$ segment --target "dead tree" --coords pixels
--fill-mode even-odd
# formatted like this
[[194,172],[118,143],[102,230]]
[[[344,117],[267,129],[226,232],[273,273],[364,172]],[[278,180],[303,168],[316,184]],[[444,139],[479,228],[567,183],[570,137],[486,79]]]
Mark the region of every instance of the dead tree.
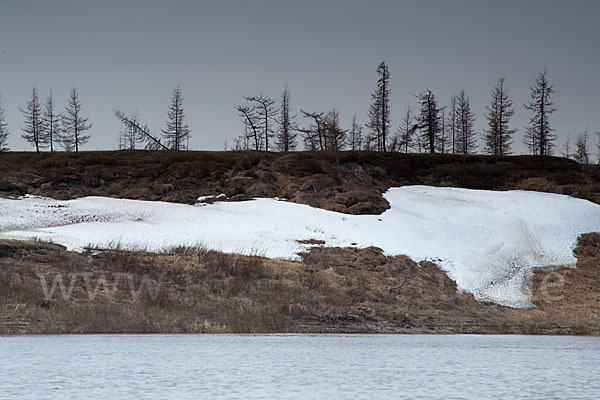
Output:
[[258,151],[262,150],[262,140],[261,136],[260,127],[258,123],[256,115],[253,108],[247,104],[243,105],[239,105],[235,107],[243,121],[244,126],[244,130],[243,137],[242,141],[247,144],[250,139],[254,142],[254,150]]
[[311,124],[310,128],[301,130],[305,137],[305,148],[308,143],[310,146],[310,150],[316,150],[323,151],[326,149],[326,145],[324,131],[324,112],[307,112],[301,109],[302,114],[306,118],[312,119],[313,123]]
[[418,124],[414,122],[414,117],[412,113],[412,108],[407,105],[404,115],[398,128],[397,135],[399,139],[399,147],[394,151],[401,151],[408,155],[409,149],[413,148],[413,136],[418,128]]
[[134,135],[144,139],[141,141],[145,142],[145,148],[149,150],[168,150],[168,147],[161,143],[160,139],[152,135],[147,125],[142,125],[138,119],[137,114],[135,114],[131,117],[127,117],[124,113],[118,110],[115,110],[115,115],[117,119],[119,119],[126,129],[130,131]]
[[352,120],[351,127],[349,133],[349,146],[352,151],[359,151],[362,149],[363,143],[362,145],[363,140],[362,133],[362,127],[357,121],[356,115],[355,113]]
[[258,121],[258,125],[261,129],[265,147],[265,151],[269,151],[269,140],[275,132],[274,127],[278,111],[274,106],[275,100],[267,96],[260,94],[259,96],[247,97],[243,98],[249,102],[254,103],[253,109]]

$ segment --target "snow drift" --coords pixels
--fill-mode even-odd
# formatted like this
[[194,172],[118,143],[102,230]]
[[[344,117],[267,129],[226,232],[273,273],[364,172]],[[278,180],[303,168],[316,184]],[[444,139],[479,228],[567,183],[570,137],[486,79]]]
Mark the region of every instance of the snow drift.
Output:
[[220,251],[262,255],[273,258],[298,258],[297,254],[307,248],[299,240],[315,239],[325,241],[327,246],[378,246],[388,255],[405,254],[418,261],[425,259],[435,260],[462,289],[471,292],[480,300],[490,300],[506,306],[525,307],[530,306],[530,294],[526,284],[533,268],[576,263],[572,251],[580,234],[600,231],[600,206],[590,202],[561,195],[522,191],[501,192],[419,186],[407,186],[388,190],[384,195],[391,208],[379,216],[368,215],[352,216],[273,199],[256,199],[252,201],[189,205],[93,197],[64,201],[28,196],[15,200],[0,198],[0,237],[22,239],[38,238],[62,244],[73,250],[79,250],[88,245],[104,247],[118,243],[123,246],[157,251],[172,246],[200,244]]

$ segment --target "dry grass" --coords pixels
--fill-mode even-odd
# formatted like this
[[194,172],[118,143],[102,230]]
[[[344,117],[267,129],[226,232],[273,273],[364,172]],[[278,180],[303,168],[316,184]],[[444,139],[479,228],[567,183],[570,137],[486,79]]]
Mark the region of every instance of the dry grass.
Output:
[[[160,254],[111,249],[74,254],[55,244],[0,241],[0,334],[83,333],[132,333],[219,332],[250,333],[287,332],[432,332],[566,334],[600,334],[600,234],[582,236],[577,250],[578,268],[558,270],[566,284],[557,287],[555,277],[539,270],[530,281],[536,307],[529,310],[514,310],[475,301],[470,294],[456,292],[456,283],[429,261],[417,264],[405,256],[386,257],[376,248],[361,249],[315,248],[298,262],[265,259],[258,256],[240,256],[211,251],[199,246],[174,248]],[[50,300],[45,299],[38,273],[45,273],[49,286],[56,274],[62,274],[68,287],[68,277],[78,274],[70,298],[63,299],[58,290]],[[90,300],[83,276],[87,276],[93,289],[102,277],[108,282],[108,287],[99,289],[95,298]],[[546,293],[563,299],[552,301],[542,293],[545,279]],[[131,287],[143,289],[137,294],[132,294]]]

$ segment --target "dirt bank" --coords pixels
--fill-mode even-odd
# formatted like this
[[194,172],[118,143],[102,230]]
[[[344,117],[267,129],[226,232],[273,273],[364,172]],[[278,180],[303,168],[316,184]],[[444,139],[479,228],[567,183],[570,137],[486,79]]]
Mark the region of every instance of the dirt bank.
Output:
[[[600,234],[582,236],[576,250],[577,268],[561,268],[554,272],[537,271],[530,281],[535,306],[527,310],[516,310],[476,301],[471,294],[457,292],[455,283],[434,264],[427,262],[418,264],[406,257],[387,257],[377,248],[361,249],[315,248],[298,262],[225,254],[198,248],[177,248],[162,254],[110,250],[73,253],[55,244],[0,241],[0,334],[113,333],[164,333],[219,332],[242,333],[303,332],[385,332],[575,334],[600,335]],[[57,284],[53,297],[46,296],[57,276],[62,278],[67,296],[63,296]]]
[[337,163],[335,155],[323,152],[273,153],[245,152],[190,152],[108,151],[104,152],[62,153],[0,153],[0,196],[32,194],[62,199],[70,199],[85,196],[102,196],[187,203],[194,203],[199,196],[224,194],[233,201],[259,197],[277,197],[330,210],[354,214],[379,214],[389,207],[382,194],[389,187],[413,184],[499,190],[524,189],[566,194],[600,203],[600,166],[583,166],[566,159],[549,157],[519,156],[495,158],[484,156],[469,156],[464,165],[461,157],[449,155],[411,154],[359,152],[342,152]]

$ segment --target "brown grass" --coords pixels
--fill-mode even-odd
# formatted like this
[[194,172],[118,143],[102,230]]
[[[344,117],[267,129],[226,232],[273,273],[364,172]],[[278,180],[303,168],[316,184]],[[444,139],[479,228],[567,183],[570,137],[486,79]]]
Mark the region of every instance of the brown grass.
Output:
[[[199,247],[170,249],[160,254],[111,249],[74,253],[54,244],[35,242],[0,241],[0,334],[83,333],[154,333],[217,332],[248,333],[291,332],[410,332],[572,334],[600,334],[600,234],[592,234],[581,237],[577,250],[578,264],[576,269],[562,268],[554,272],[561,274],[565,284],[558,287],[555,275],[548,275],[548,271],[537,271],[530,283],[536,307],[528,310],[515,310],[476,301],[471,294],[457,292],[455,283],[432,262],[417,264],[405,256],[385,257],[378,248],[348,249],[315,247],[298,262],[265,259],[261,257],[226,254]],[[117,277],[122,276],[112,296],[100,289],[95,299],[90,299],[83,279],[76,279],[71,297],[64,300],[57,292],[48,302],[44,295],[38,273],[47,273],[46,278],[50,284],[57,273],[63,275],[67,284],[69,273],[87,274],[93,288],[101,276],[107,279],[110,290]],[[131,295],[131,285],[138,289],[143,281],[147,286],[136,296]]]

